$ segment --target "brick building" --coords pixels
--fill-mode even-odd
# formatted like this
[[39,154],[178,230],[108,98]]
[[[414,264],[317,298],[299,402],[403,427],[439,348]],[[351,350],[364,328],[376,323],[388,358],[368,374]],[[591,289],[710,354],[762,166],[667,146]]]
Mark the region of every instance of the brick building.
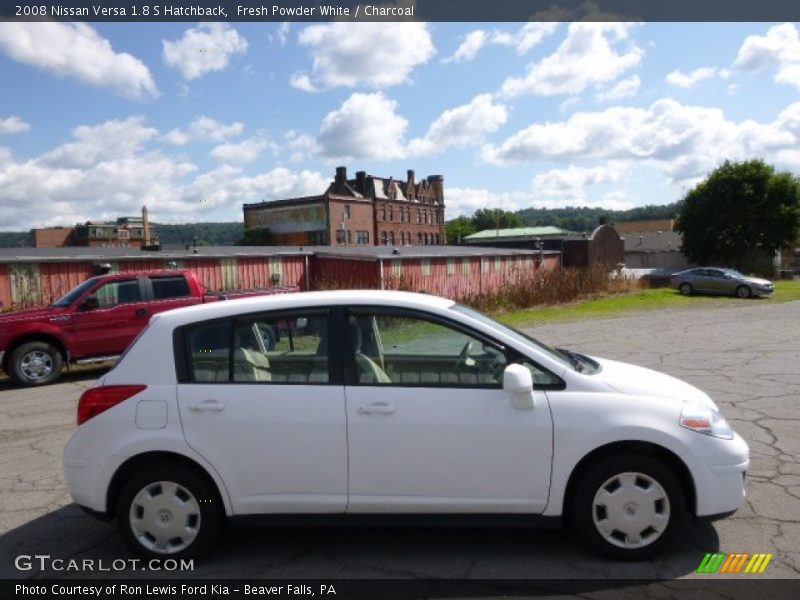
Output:
[[357,171],[355,179],[347,179],[346,167],[338,167],[334,179],[325,192],[320,195],[247,204],[243,205],[245,230],[269,229],[271,243],[275,245],[324,245],[328,246],[375,245],[405,246],[410,245],[437,245],[445,243],[445,233],[443,176],[434,175],[417,182],[413,170],[409,170],[405,181],[368,175],[365,171]]
[[120,217],[113,221],[91,221],[71,227],[61,227],[39,228],[30,230],[32,246],[40,248],[71,247],[77,246],[90,247],[114,247],[133,248],[152,247],[158,245],[158,240],[153,234],[147,207],[143,207],[141,217]]

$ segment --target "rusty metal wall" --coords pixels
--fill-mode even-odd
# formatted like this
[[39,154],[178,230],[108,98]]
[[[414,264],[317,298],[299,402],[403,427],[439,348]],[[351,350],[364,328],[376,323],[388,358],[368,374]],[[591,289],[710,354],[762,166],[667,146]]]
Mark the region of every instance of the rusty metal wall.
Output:
[[322,257],[311,257],[311,289],[317,290],[322,289],[380,289],[380,273],[377,261],[369,260],[343,260],[338,258]]
[[247,289],[268,287],[274,285],[298,286],[302,290],[306,290],[305,256],[276,256],[268,259],[240,257],[236,258],[238,271],[239,286]]

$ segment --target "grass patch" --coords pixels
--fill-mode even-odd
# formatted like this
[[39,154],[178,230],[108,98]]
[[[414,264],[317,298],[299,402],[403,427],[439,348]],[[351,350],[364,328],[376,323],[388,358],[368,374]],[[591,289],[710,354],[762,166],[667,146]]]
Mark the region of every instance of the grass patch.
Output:
[[688,308],[711,305],[724,306],[745,306],[749,303],[763,304],[800,300],[800,280],[776,281],[774,294],[770,298],[750,299],[746,300],[725,296],[683,296],[670,288],[647,289],[623,294],[608,295],[560,305],[555,305],[498,313],[493,316],[510,325],[519,326],[560,321],[603,318],[626,312],[670,308]]

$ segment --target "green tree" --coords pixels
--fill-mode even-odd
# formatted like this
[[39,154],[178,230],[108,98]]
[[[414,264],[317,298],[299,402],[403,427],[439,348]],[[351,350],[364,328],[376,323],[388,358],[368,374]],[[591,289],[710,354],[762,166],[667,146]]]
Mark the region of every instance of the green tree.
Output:
[[461,216],[446,223],[446,242],[449,244],[459,244],[464,237],[476,232],[475,223],[471,217]]
[[271,231],[267,228],[258,228],[256,229],[249,229],[245,230],[243,236],[235,245],[242,246],[263,246],[272,245],[272,236]]
[[678,217],[676,229],[683,234],[683,251],[690,259],[699,263],[718,263],[742,267],[750,255],[757,251],[771,256],[779,249],[797,240],[800,224],[800,180],[789,172],[776,172],[774,168],[761,160],[750,160],[742,162],[725,162],[686,195]]
[[478,209],[472,218],[478,232],[487,229],[524,227],[524,223],[522,218],[518,213],[506,211],[499,209]]

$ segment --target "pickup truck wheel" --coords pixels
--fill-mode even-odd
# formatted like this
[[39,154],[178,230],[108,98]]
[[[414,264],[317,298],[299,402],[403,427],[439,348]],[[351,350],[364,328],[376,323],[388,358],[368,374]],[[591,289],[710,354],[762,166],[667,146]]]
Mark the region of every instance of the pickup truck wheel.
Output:
[[687,513],[682,488],[673,473],[660,460],[644,455],[623,455],[606,458],[585,472],[577,484],[572,504],[572,518],[578,532],[591,546],[608,557],[625,560],[639,560],[651,557],[661,551],[676,531],[684,525]]
[[224,513],[212,484],[205,478],[178,465],[165,465],[159,467],[149,468],[136,474],[126,483],[121,492],[117,509],[118,526],[123,537],[133,551],[146,558],[180,558],[201,556],[211,549],[222,533],[225,520]]
[[35,341],[23,344],[14,350],[9,359],[9,374],[16,383],[25,386],[32,386],[45,385],[53,382],[59,378],[63,365],[63,358],[58,348],[48,343]]

